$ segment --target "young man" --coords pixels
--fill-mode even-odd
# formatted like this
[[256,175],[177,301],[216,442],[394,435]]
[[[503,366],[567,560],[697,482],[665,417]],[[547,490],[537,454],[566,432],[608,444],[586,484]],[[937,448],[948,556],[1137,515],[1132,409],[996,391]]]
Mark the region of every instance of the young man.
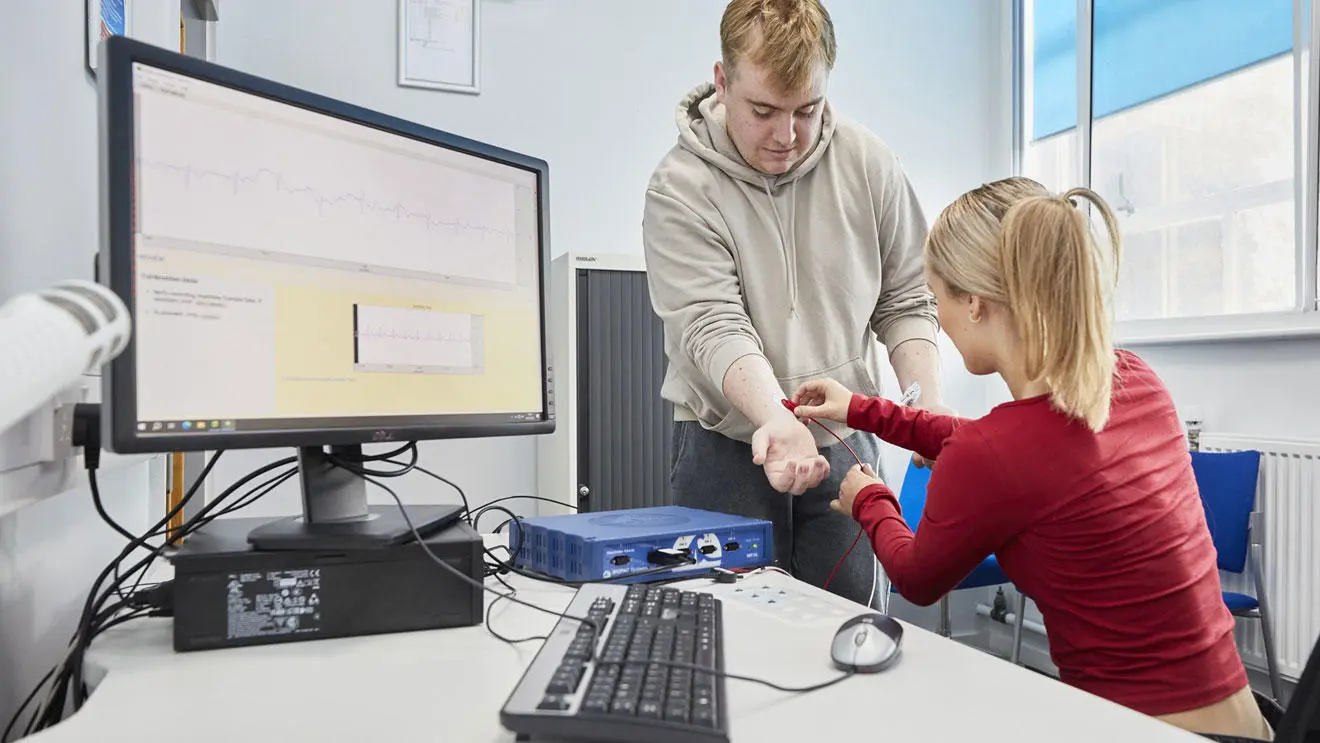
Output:
[[[854,459],[827,431],[802,424],[781,404],[803,380],[824,376],[878,396],[881,359],[877,339],[884,345],[902,388],[919,382],[923,407],[940,407],[935,308],[923,278],[922,249],[928,225],[895,155],[873,133],[833,112],[824,95],[837,50],[832,22],[819,0],[732,0],[721,21],[722,60],[715,64],[714,81],[690,92],[678,106],[679,141],[655,170],[646,193],[643,231],[651,301],[664,324],[668,368],[662,394],[676,405],[672,483],[681,505],[772,520],[776,561],[803,579],[822,586],[857,534],[857,525],[828,507]],[[856,549],[829,582],[829,589],[864,604],[872,599],[875,570],[868,550]],[[875,437],[830,424],[868,465],[877,463],[879,447]]]

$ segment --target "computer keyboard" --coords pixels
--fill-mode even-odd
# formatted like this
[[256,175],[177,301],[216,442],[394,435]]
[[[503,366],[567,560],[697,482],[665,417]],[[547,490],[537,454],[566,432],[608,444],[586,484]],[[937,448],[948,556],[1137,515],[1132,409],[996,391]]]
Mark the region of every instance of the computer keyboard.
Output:
[[[721,601],[708,594],[642,585],[587,584],[579,588],[564,614],[592,619],[601,629],[600,633],[574,619],[561,618],[501,709],[501,724],[521,737],[611,741],[622,743],[728,742],[723,662]],[[656,661],[693,665],[716,673],[660,664]]]

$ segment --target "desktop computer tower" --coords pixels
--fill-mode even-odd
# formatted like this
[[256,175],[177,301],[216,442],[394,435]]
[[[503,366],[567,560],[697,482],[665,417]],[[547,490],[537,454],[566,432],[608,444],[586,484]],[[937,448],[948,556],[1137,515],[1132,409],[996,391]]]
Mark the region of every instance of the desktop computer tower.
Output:
[[[373,549],[325,551],[258,551],[247,542],[248,533],[268,519],[229,518],[216,520],[188,537],[174,558],[174,650],[187,651],[477,625],[483,621],[484,592],[435,564],[416,543]],[[436,556],[480,583],[485,571],[481,537],[464,521],[429,536],[425,542]]]

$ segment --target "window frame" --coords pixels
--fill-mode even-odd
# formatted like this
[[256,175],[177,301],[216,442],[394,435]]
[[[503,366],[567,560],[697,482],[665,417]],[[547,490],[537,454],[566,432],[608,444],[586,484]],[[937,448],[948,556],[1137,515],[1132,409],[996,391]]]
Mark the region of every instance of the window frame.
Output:
[[[1284,311],[1120,321],[1116,323],[1116,343],[1127,347],[1197,342],[1258,340],[1320,337],[1320,287],[1316,284],[1320,266],[1317,236],[1320,231],[1320,54],[1309,53],[1320,36],[1320,0],[1293,0],[1294,142],[1295,161],[1293,182],[1295,213],[1296,306]],[[1077,0],[1077,171],[1081,186],[1091,187],[1092,128],[1093,22],[1094,0]],[[1026,0],[1011,0],[1012,140],[1012,173],[1022,175],[1026,149],[1026,57]]]

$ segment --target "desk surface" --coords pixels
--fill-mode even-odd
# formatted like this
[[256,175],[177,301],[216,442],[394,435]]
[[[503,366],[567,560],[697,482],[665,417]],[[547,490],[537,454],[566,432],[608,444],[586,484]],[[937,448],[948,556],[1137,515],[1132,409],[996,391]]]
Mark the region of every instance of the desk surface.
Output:
[[[101,636],[87,659],[106,674],[81,711],[30,741],[142,740],[159,733],[196,743],[254,740],[303,741],[513,741],[498,721],[498,711],[540,646],[534,642],[511,647],[476,627],[175,654],[169,619],[145,619],[128,623]],[[1098,741],[1189,742],[1203,739],[908,624],[900,662],[883,673],[855,677],[823,691],[794,695],[735,680],[727,680],[731,738],[736,741],[798,741],[833,728],[857,737],[898,741]],[[864,608],[776,572],[749,576],[737,585],[716,585],[704,578],[674,585],[710,592],[723,599],[727,671],[800,686],[833,677],[828,647],[838,625]],[[501,600],[492,611],[492,626],[510,638],[547,633],[557,618]],[[573,592],[569,588],[512,577],[522,599],[562,611]]]

